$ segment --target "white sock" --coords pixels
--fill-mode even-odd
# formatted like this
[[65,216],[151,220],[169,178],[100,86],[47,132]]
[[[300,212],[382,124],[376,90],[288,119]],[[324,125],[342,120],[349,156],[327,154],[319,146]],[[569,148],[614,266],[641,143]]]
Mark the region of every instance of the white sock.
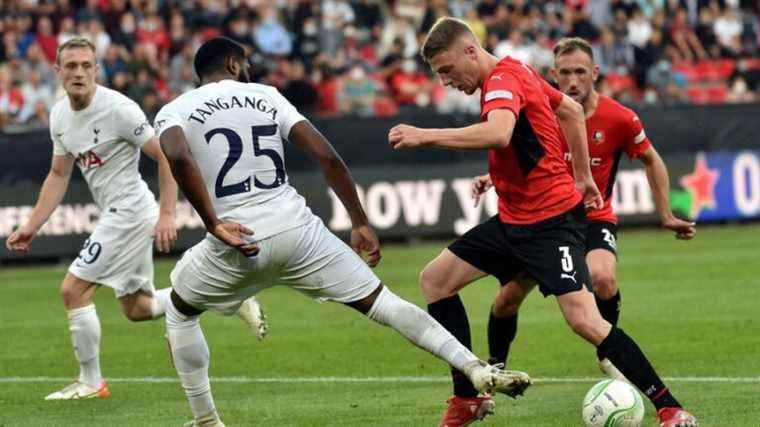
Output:
[[153,319],[157,319],[165,314],[170,299],[170,295],[172,288],[168,287],[155,291],[152,296],[150,309],[151,311],[151,316]]
[[99,362],[99,349],[101,333],[101,327],[94,303],[87,306],[67,311],[67,315],[76,359],[79,363],[80,367],[79,381],[94,386],[99,385],[102,381],[102,377]]
[[195,419],[210,423],[218,417],[211,392],[208,372],[210,353],[199,323],[199,316],[186,316],[180,313],[170,301],[166,307],[166,320],[167,334],[169,341],[174,365],[186,394]]
[[442,359],[463,372],[467,372],[474,362],[478,362],[478,358],[426,312],[414,305],[400,298],[384,286],[367,315],[378,323],[392,327],[414,344]]

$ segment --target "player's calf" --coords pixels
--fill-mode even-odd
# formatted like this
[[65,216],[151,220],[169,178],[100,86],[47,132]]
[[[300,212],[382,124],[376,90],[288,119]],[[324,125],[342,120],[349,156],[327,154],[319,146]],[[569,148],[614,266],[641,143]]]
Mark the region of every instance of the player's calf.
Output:
[[198,315],[186,315],[178,311],[174,304],[170,303],[167,307],[166,318],[167,336],[174,365],[186,394],[195,420],[193,425],[202,426],[214,426],[221,425],[210,390],[210,383],[208,375],[209,359],[209,350],[204,336],[200,326]]

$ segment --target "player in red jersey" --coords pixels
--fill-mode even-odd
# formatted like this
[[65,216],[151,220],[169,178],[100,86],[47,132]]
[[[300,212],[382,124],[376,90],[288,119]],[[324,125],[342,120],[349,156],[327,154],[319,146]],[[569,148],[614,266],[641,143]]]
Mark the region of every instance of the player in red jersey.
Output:
[[[598,77],[598,66],[594,65],[592,49],[585,40],[578,38],[567,38],[559,41],[554,49],[555,65],[552,74],[562,92],[570,96],[584,107],[591,168],[594,179],[604,196],[604,208],[588,212],[589,225],[586,234],[587,261],[594,289],[596,303],[603,318],[613,325],[617,325],[621,298],[615,275],[617,260],[617,217],[612,210],[611,199],[618,164],[623,152],[631,159],[640,159],[644,164],[656,207],[664,227],[674,232],[677,238],[687,240],[695,235],[694,223],[684,221],[675,217],[670,210],[668,197],[669,183],[668,173],[664,163],[650,142],[636,114],[610,98],[597,93],[592,86]],[[517,327],[517,312],[521,303],[535,285],[535,281],[522,277],[502,287],[492,306],[488,326],[488,334],[491,363],[506,363],[510,344],[515,338]],[[486,174],[473,181],[473,196],[477,199],[492,186],[490,178]],[[601,368],[615,379],[622,376],[612,363],[601,354],[597,354]],[[561,103],[562,97],[550,94],[550,103],[554,109]],[[569,160],[570,154],[565,146],[565,159]]]
[[[536,279],[543,295],[554,295],[567,322],[575,332],[591,343],[660,408],[678,408],[682,407],[667,389],[635,342],[624,332],[603,319],[595,304],[585,259],[585,207],[602,208],[602,199],[590,173],[582,106],[545,84],[539,75],[525,64],[508,57],[501,60],[484,51],[466,24],[454,18],[443,18],[434,25],[423,44],[422,55],[445,84],[469,94],[481,89],[481,123],[454,129],[423,129],[403,124],[389,130],[389,143],[395,149],[430,147],[449,149],[489,149],[489,174],[499,197],[499,214],[466,233],[446,249],[424,269],[420,276],[420,287],[428,302],[428,312],[465,345],[470,345],[470,332],[466,312],[458,295],[460,289],[480,278],[491,274],[506,284],[523,271]],[[493,411],[494,401],[488,396],[479,396],[462,374],[453,371],[454,394],[441,421],[442,427],[467,425]],[[566,137],[571,152],[575,180],[571,177],[562,155],[562,131]],[[558,109],[552,112],[549,96],[561,98]]]

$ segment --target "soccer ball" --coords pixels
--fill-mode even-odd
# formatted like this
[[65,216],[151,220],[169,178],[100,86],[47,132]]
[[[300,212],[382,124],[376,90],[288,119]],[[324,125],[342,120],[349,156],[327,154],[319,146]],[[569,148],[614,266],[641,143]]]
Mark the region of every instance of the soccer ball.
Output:
[[645,410],[641,396],[635,388],[626,382],[608,379],[598,383],[591,388],[586,395],[583,402],[582,417],[587,427],[637,427],[641,426]]

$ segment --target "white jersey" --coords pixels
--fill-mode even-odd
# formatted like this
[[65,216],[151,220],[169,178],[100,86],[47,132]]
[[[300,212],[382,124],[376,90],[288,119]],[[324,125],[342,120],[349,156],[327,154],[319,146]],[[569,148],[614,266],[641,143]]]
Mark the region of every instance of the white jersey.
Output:
[[50,117],[50,128],[54,155],[71,155],[76,157],[76,161],[89,187],[95,201],[101,210],[126,208],[139,212],[152,213],[157,207],[154,196],[142,179],[138,169],[141,148],[155,133],[139,106],[121,93],[98,85],[90,104],[82,110],[72,110],[68,96],[57,102],[52,109]]
[[177,125],[183,130],[191,152],[198,165],[215,210],[219,218],[241,223],[254,230],[256,239],[263,239],[306,223],[314,217],[304,200],[288,182],[284,166],[284,153],[283,140],[287,138],[293,125],[305,119],[274,87],[260,84],[225,80],[207,84],[183,94],[162,108],[154,121],[159,134]]

